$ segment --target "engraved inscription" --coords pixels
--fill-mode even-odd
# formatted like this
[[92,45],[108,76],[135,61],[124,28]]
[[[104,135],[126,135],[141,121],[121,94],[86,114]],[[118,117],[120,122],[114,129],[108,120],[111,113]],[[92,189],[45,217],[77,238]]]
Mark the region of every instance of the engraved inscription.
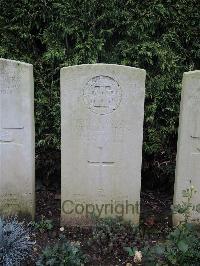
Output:
[[190,129],[191,135],[190,135],[192,139],[200,139],[200,102],[197,102],[194,100],[190,102],[190,109],[189,113],[188,122],[190,125]]
[[8,95],[13,93],[13,90],[7,89],[0,89],[0,94],[4,95],[2,94],[8,94]]
[[112,136],[112,140],[109,140],[116,143],[121,142],[123,142],[125,132],[130,129],[129,124],[128,126],[124,120],[104,121],[103,125],[102,123],[97,124],[93,123],[92,126],[89,120],[77,119],[73,121],[72,127],[73,127],[75,131],[75,132],[78,136],[79,137],[89,140],[93,140],[94,141],[98,139],[99,133],[103,131],[110,133],[107,135]]
[[122,95],[122,93],[119,85],[113,78],[106,76],[100,75],[102,76],[97,76],[88,81],[83,91],[83,96],[85,104],[86,104],[91,111],[97,114],[103,115],[108,114],[116,110],[119,106],[121,101]]
[[188,122],[192,124],[191,125],[190,128],[191,132],[190,136],[192,141],[191,146],[192,144],[192,152],[197,153],[195,152],[199,152],[200,148],[200,106],[198,101],[197,103],[194,99],[191,104],[191,111],[190,116],[193,118]]
[[0,130],[0,143],[3,142],[12,142],[13,140],[12,136],[11,135],[8,131],[3,131],[1,132]]
[[5,94],[9,95],[13,93],[16,88],[18,88],[20,86],[19,81],[15,76],[12,76],[8,74],[7,75],[3,74],[4,75],[0,75],[0,95],[7,95]]
[[192,132],[191,136],[194,138],[199,138],[200,140],[200,108],[197,104],[193,110],[193,120],[194,118],[193,123]]
[[22,101],[20,89],[21,87],[20,79],[17,72],[14,68],[10,68],[5,70],[0,73],[0,128],[9,129],[19,129],[23,128],[22,115],[22,105],[21,101]]
[[194,95],[196,96],[191,96],[190,99],[191,99],[198,102],[200,101],[200,95]]
[[16,208],[20,208],[20,203],[16,195],[14,194],[7,194],[5,195],[1,195],[1,197],[0,204],[2,209],[3,207],[3,209],[15,207]]

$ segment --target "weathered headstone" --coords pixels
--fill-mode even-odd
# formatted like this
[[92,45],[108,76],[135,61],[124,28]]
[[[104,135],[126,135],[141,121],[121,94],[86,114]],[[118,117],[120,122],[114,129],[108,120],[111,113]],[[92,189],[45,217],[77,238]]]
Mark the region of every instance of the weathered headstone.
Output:
[[35,188],[34,171],[34,99],[33,76],[33,70],[32,65],[11,60],[0,59],[0,216],[18,215],[24,217],[34,217],[34,192]]
[[[184,200],[182,195],[182,191],[192,186],[198,191],[194,197],[193,202],[194,206],[194,210],[191,217],[193,220],[200,219],[200,71],[192,71],[183,74],[183,86],[182,90],[181,103],[179,125],[179,134],[177,154],[177,159],[176,174],[174,194],[174,205],[178,204],[186,200]],[[175,214],[173,218],[174,225],[181,221],[182,217],[181,215]]]
[[62,131],[61,135],[62,141],[62,174],[61,191],[62,211],[61,218],[63,224],[71,224],[88,225],[91,221],[91,216],[94,215],[98,217],[110,217],[122,216],[126,219],[138,224],[139,218],[141,175],[142,148],[145,83],[145,70],[124,66],[100,64],[84,65],[61,68],[61,117]]

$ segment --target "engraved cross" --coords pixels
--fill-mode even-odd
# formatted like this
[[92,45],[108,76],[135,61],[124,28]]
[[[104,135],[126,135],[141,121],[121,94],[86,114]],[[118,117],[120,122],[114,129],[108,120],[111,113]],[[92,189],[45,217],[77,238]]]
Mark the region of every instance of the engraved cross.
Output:
[[104,166],[113,166],[115,162],[110,160],[111,161],[105,160],[102,159],[102,155],[103,147],[98,147],[101,151],[101,157],[100,155],[101,159],[99,160],[88,160],[88,164],[92,166],[99,167],[99,177],[102,178],[102,171]]

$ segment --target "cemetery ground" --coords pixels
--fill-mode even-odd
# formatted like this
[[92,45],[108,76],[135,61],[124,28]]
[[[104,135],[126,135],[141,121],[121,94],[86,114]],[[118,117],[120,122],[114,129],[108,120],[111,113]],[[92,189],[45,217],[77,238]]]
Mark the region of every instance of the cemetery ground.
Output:
[[[170,207],[172,203],[172,197],[162,192],[149,191],[141,193],[141,219],[139,228],[133,226],[122,222],[121,219],[114,219],[100,220],[94,228],[88,227],[83,228],[79,227],[60,227],[60,196],[59,191],[42,189],[44,190],[38,190],[36,194],[36,222],[34,226],[34,231],[33,235],[36,240],[36,243],[34,249],[34,258],[36,261],[44,249],[48,246],[55,246],[59,238],[63,236],[73,244],[78,245],[86,256],[86,265],[135,265],[134,260],[134,256],[129,256],[130,251],[126,250],[127,247],[137,247],[138,250],[142,249],[146,245],[153,245],[165,238],[169,231],[171,226],[171,212]],[[81,265],[79,264],[70,264],[70,262],[62,265]],[[53,251],[49,254],[50,258],[53,254]],[[51,264],[55,266],[59,264]],[[147,266],[151,264],[143,264]]]
[[184,221],[175,227],[172,226],[171,218],[172,212],[170,207],[172,202],[172,197],[168,193],[152,191],[146,191],[141,193],[141,217],[139,226],[124,222],[120,218],[110,219],[97,219],[94,227],[78,227],[60,226],[60,193],[58,190],[45,188],[37,190],[36,197],[36,218],[34,222],[26,223],[20,223],[16,219],[0,220],[0,266],[20,265],[25,266],[43,266],[47,265],[72,266],[96,265],[107,266],[118,266],[122,265],[131,266],[135,265],[164,266],[170,265],[185,266],[191,265],[196,266],[200,265],[200,230],[199,225],[191,224],[189,221],[191,210],[191,200],[195,193],[195,188],[192,186],[184,192],[185,201],[174,209],[183,214]]

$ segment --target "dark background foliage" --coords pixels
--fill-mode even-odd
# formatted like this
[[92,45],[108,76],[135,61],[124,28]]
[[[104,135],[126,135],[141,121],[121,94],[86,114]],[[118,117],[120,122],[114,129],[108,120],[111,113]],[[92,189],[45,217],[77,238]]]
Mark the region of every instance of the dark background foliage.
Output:
[[85,63],[96,63],[101,62],[122,64],[146,69],[147,73],[146,88],[144,134],[143,159],[143,186],[147,188],[162,189],[173,188],[179,110],[181,83],[183,72],[199,68],[200,44],[198,39],[200,30],[199,24],[200,18],[200,0],[114,0],[110,1],[104,0],[0,0],[0,56],[6,58],[28,62],[34,64],[35,92],[36,138],[36,160],[37,176],[41,178],[46,185],[60,178],[60,108],[59,75],[60,67]]

